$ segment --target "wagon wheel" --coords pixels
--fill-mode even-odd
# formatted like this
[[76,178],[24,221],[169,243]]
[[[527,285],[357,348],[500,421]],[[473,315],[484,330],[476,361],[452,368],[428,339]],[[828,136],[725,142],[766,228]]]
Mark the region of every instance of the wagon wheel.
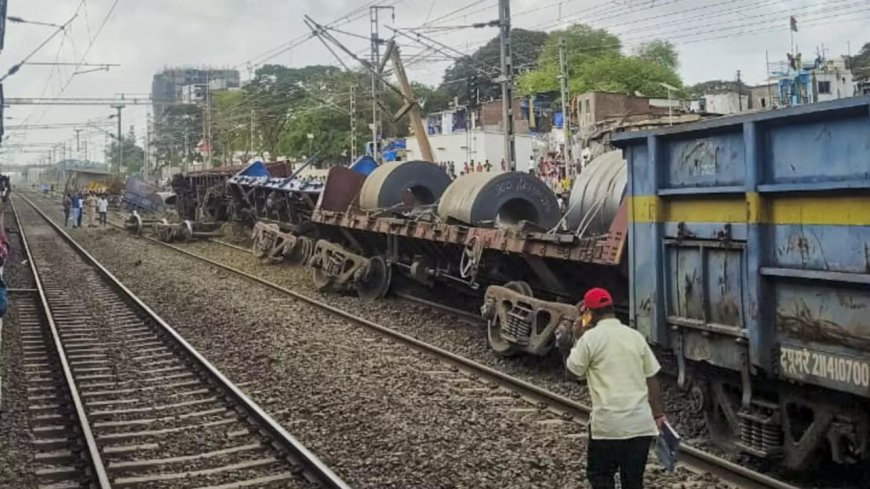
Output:
[[292,244],[288,243],[283,250],[283,255],[287,263],[292,266],[300,266],[305,264],[309,259],[313,252],[315,243],[312,239],[305,237],[297,237]]
[[194,233],[192,224],[190,220],[185,220],[182,224],[181,231],[180,233],[183,241],[188,242],[193,241],[194,237]]
[[361,299],[368,300],[375,300],[383,298],[389,290],[391,283],[391,267],[383,257],[378,256],[371,258],[363,276],[356,283],[357,294]]
[[130,216],[129,220],[130,224],[136,226],[133,228],[131,228],[132,231],[141,236],[144,228],[144,225],[141,218],[138,214],[135,213]]
[[[488,322],[488,343],[490,347],[497,355],[505,357],[510,357],[518,355],[521,351],[517,346],[503,339],[501,335],[502,329],[500,314],[496,313]],[[508,289],[526,296],[532,297],[532,290],[528,283],[521,281],[513,281],[505,284],[504,287]]]
[[505,284],[504,287],[513,291],[529,297],[533,297],[533,291],[531,287],[527,282],[523,281],[512,281]]
[[323,291],[330,287],[333,283],[334,279],[325,271],[320,268],[312,268],[312,277],[315,289],[319,291]]

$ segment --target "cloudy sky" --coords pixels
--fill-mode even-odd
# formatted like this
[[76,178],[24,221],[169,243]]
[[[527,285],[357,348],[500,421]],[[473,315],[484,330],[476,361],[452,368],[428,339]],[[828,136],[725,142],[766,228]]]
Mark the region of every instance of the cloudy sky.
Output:
[[[62,24],[75,17],[64,32],[56,36],[30,59],[35,62],[94,63],[117,63],[122,66],[106,71],[74,75],[75,67],[25,66],[4,83],[5,97],[112,97],[122,93],[143,95],[150,91],[152,75],[167,66],[204,65],[238,68],[247,79],[249,68],[264,62],[296,65],[337,63],[317,39],[307,39],[303,14],[353,34],[369,35],[368,8],[374,4],[395,6],[395,20],[385,11],[383,24],[403,28],[424,26],[451,28],[426,32],[457,51],[472,52],[497,33],[494,29],[456,29],[452,28],[497,18],[497,0],[196,0],[9,0],[8,14],[28,20]],[[766,77],[765,50],[773,61],[782,58],[789,48],[788,16],[795,15],[800,26],[794,41],[805,54],[822,48],[828,56],[839,56],[870,41],[870,0],[511,0],[515,27],[548,31],[578,21],[620,34],[627,52],[639,44],[657,38],[670,39],[679,49],[682,76],[687,84],[712,79],[733,79],[738,69],[748,82],[760,82]],[[106,124],[110,107],[55,107],[13,106],[6,110],[7,148],[18,147],[27,152],[16,153],[8,148],[0,159],[3,164],[30,163],[45,157],[51,144],[66,142],[75,148],[74,128],[19,131],[14,125],[97,122]],[[8,23],[0,67],[3,72],[25,57],[57,29],[44,26]],[[411,78],[434,85],[440,82],[447,62],[432,56],[417,58],[409,69]],[[124,132],[133,124],[140,139],[144,137],[146,108],[127,108],[124,113]],[[89,141],[90,159],[100,159],[106,136],[99,128],[82,132],[82,139]],[[366,40],[342,34],[335,34],[354,51],[366,54]],[[411,41],[403,41],[405,56],[413,59],[418,50]]]

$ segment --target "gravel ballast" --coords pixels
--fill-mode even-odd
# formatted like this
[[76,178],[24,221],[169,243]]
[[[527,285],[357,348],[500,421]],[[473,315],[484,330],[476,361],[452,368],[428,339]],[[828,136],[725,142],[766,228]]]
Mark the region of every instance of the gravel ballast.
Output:
[[[0,348],[0,376],[2,376],[2,403],[0,403],[0,487],[28,489],[36,487],[36,481],[30,468],[33,464],[33,451],[32,438],[29,420],[25,375],[21,360],[23,355],[18,320],[17,301],[14,296],[10,296],[8,313],[2,320],[2,348]],[[24,260],[19,240],[18,227],[13,217],[11,209],[6,208],[5,225],[10,251],[3,268],[3,274],[8,288],[31,288],[33,283],[28,264]]]
[[[581,425],[560,421],[501,391],[454,372],[437,361],[278,293],[117,230],[74,230],[72,235],[179,331],[209,359],[354,487],[388,488],[493,487],[583,487],[585,431]],[[662,474],[651,459],[647,487],[716,487],[709,479],[681,471],[671,476]],[[398,320],[383,303],[352,310],[392,328]],[[402,301],[406,322],[429,322],[432,329],[454,317],[434,318],[429,308],[411,309]],[[343,308],[349,298],[329,296],[329,302]],[[283,266],[272,271],[287,273]]]

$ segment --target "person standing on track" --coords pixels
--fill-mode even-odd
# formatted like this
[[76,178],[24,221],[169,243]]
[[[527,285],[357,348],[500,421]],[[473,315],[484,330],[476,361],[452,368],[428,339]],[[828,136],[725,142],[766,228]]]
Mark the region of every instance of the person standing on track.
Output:
[[96,198],[93,192],[89,192],[86,199],[86,204],[88,220],[88,227],[91,228],[96,227]]
[[76,194],[71,197],[71,203],[72,213],[71,217],[72,221],[72,227],[75,228],[80,227],[82,204],[80,195]]
[[101,194],[97,202],[97,209],[99,213],[99,222],[100,226],[104,227],[107,225],[107,221],[108,201],[105,194]]
[[574,326],[574,337],[578,338],[566,362],[567,371],[581,379],[586,377],[592,400],[592,407],[587,455],[587,477],[593,489],[611,489],[615,487],[614,475],[619,472],[622,489],[643,489],[643,476],[651,444],[665,418],[659,385],[655,376],[660,369],[660,364],[641,333],[625,325],[615,317],[612,297],[605,289],[593,288],[586,292],[583,302],[584,319]]
[[71,196],[69,194],[65,194],[63,200],[63,209],[65,218],[64,221],[64,226],[67,227],[69,226],[69,222],[71,210],[72,202]]

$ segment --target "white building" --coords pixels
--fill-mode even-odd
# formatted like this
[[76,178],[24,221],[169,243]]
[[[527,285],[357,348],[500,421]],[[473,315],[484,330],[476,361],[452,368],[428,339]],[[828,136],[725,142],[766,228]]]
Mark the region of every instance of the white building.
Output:
[[[500,170],[501,162],[505,155],[503,132],[485,131],[481,129],[476,129],[469,132],[460,132],[449,134],[430,134],[429,139],[436,162],[454,162],[457,174],[461,171],[463,163],[472,160],[479,162],[489,161],[494,171]],[[527,135],[516,135],[515,140],[517,171],[528,171],[530,157],[534,154],[535,139]],[[416,138],[407,137],[407,160],[423,159]]]
[[736,92],[722,92],[724,93],[706,94],[703,97],[704,102],[702,111],[711,114],[728,115],[738,113],[749,109],[749,95],[741,95]]
[[847,68],[846,60],[842,58],[840,59],[824,61],[820,66],[812,70],[812,75],[815,79],[816,101],[820,102],[833,100],[855,96],[855,86],[851,70]]

